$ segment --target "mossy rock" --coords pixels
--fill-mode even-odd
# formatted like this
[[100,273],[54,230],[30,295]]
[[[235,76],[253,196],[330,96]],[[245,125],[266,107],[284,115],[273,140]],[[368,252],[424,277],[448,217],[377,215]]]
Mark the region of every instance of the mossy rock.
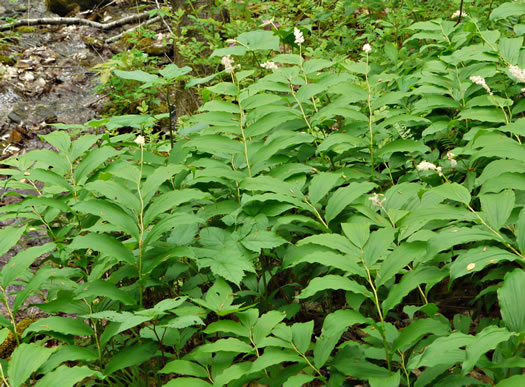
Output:
[[[4,342],[0,344],[0,359],[8,359],[16,348],[17,344],[16,338],[12,331],[10,332]],[[33,323],[36,319],[27,318],[16,324],[16,329],[18,336],[21,336],[27,327]]]
[[102,5],[108,1],[106,0],[46,0],[46,6],[49,11],[56,14],[60,16],[65,16],[71,12],[77,9],[84,11],[85,10],[94,9]]
[[12,66],[17,62],[12,58],[7,56],[1,55],[0,56],[0,64],[6,65],[8,66]]
[[21,26],[16,28],[16,32],[17,32],[22,34],[31,33],[35,32],[36,28],[37,27],[29,26]]

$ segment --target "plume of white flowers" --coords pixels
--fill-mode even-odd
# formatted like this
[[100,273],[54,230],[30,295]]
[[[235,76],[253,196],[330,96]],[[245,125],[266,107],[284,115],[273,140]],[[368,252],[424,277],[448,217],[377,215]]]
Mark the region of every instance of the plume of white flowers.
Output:
[[367,198],[370,200],[374,206],[381,207],[382,207],[386,199],[385,199],[383,194],[373,193],[375,194]]
[[464,12],[460,10],[455,11],[451,16],[451,19],[455,19],[461,16],[462,17],[467,17],[468,15]]
[[470,79],[472,82],[483,87],[490,95],[494,95],[493,94],[491,90],[487,84],[484,78],[480,76],[471,76]]
[[435,164],[426,161],[422,161],[416,166],[417,170],[422,171],[433,170],[437,170],[437,168]]
[[510,65],[509,67],[509,71],[516,79],[517,77],[518,82],[523,83],[525,83],[525,69],[521,69],[520,67],[514,65]]
[[222,57],[221,62],[224,66],[225,67],[225,71],[229,73],[233,72],[235,68],[233,58],[232,59],[230,55]]
[[362,50],[366,53],[367,53],[371,52],[372,48],[371,48],[370,44],[367,43],[363,45]]
[[270,70],[277,70],[278,68],[277,64],[271,61],[268,61],[261,64],[260,67]]
[[302,32],[296,27],[294,27],[294,34],[295,40],[294,42],[299,45],[301,45],[303,42],[304,44],[304,37]]
[[138,135],[140,136],[137,136],[135,140],[133,141],[137,144],[141,146],[145,145],[145,139],[142,135]]

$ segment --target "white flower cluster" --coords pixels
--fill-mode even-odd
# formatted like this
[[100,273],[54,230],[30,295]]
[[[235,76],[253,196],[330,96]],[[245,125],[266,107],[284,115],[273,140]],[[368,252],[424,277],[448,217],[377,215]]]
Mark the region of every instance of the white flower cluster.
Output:
[[370,44],[367,43],[363,45],[362,50],[366,53],[367,53],[371,52],[372,48],[371,48]]
[[517,77],[518,82],[523,83],[525,83],[525,69],[521,69],[520,67],[514,65],[510,65],[509,67],[509,71],[516,79]]
[[373,193],[375,194],[371,196],[367,199],[371,201],[373,205],[378,207],[382,207],[386,199],[385,199],[383,194]]
[[270,70],[277,70],[278,68],[277,64],[271,61],[268,61],[261,64],[260,67]]
[[442,167],[438,166],[435,165],[435,164],[425,161],[423,161],[416,166],[417,170],[421,171],[434,170],[438,172],[439,176],[443,176],[442,169]]
[[294,42],[299,45],[300,45],[305,42],[303,34],[297,27],[294,27],[294,34],[295,40]]
[[456,155],[450,152],[447,152],[446,156],[450,163],[452,168],[455,168],[457,166],[457,162],[454,158],[456,157]]
[[230,55],[222,57],[221,62],[224,66],[225,67],[225,71],[229,73],[233,72],[236,66],[234,66],[234,62],[233,58],[232,59]]
[[468,15],[466,13],[461,11],[462,10],[458,10],[456,11],[451,15],[451,19],[456,19],[461,16],[462,17],[467,17]]
[[491,95],[493,95],[492,91],[491,90],[488,86],[484,78],[480,76],[471,76],[470,79],[472,82],[481,86]]
[[145,145],[145,138],[143,136],[139,135],[140,136],[137,136],[135,140],[133,141],[137,144],[141,146]]

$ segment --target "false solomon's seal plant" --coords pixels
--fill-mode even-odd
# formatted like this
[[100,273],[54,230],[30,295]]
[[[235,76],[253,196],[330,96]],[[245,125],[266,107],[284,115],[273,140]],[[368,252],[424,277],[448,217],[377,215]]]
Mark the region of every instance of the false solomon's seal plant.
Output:
[[[1,220],[18,219],[0,231],[0,256],[17,243],[28,245],[35,231],[48,233],[48,243],[23,249],[0,271],[0,292],[9,317],[0,319],[2,337],[13,331],[17,348],[0,365],[4,385],[66,386],[89,385],[243,386],[252,383],[276,386],[328,385],[337,386],[367,383],[372,386],[523,385],[525,322],[525,149],[523,28],[512,28],[525,6],[514,1],[493,9],[488,24],[464,14],[462,23],[443,19],[415,23],[402,47],[386,56],[365,41],[357,61],[305,57],[309,29],[294,28],[294,41],[283,42],[271,31],[256,30],[239,35],[231,46],[213,51],[221,70],[209,78],[189,78],[189,70],[171,66],[159,75],[121,71],[116,75],[166,88],[183,79],[188,87],[206,85],[207,100],[173,137],[173,149],[167,142],[153,143],[141,135],[80,134],[77,138],[59,130],[42,137],[57,150],[36,150],[7,161],[5,188],[32,190],[22,201],[2,207]],[[27,297],[35,292],[44,296],[40,316],[21,333],[15,329]],[[84,127],[149,126],[155,116],[125,116],[87,123]],[[12,294],[13,284],[24,284],[24,289]]]

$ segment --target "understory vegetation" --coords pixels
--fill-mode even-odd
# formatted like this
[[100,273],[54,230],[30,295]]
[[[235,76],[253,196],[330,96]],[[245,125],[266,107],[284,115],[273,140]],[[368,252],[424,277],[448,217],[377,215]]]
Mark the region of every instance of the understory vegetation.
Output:
[[[62,125],[42,138],[55,149],[35,150],[5,161],[3,186],[24,199],[1,208],[0,220],[18,219],[0,231],[0,256],[17,244],[25,246],[0,272],[0,295],[10,318],[0,318],[0,339],[12,347],[0,361],[1,379],[8,386],[235,386],[255,385],[284,386],[408,386],[525,385],[525,152],[525,52],[523,48],[525,2],[466,1],[461,16],[458,1],[301,1],[220,2],[217,8],[229,11],[229,20],[191,16],[191,27],[174,28],[183,15],[163,7],[163,20],[175,26],[165,42],[181,52],[183,62],[164,64],[135,49],[118,55],[100,68],[101,88],[111,99],[108,116],[79,126]],[[200,103],[196,113],[175,117],[172,95],[191,89]],[[38,293],[45,299],[38,318],[20,321],[28,296]],[[46,244],[30,244],[43,230],[48,238]],[[24,285],[16,293],[11,285]]]

